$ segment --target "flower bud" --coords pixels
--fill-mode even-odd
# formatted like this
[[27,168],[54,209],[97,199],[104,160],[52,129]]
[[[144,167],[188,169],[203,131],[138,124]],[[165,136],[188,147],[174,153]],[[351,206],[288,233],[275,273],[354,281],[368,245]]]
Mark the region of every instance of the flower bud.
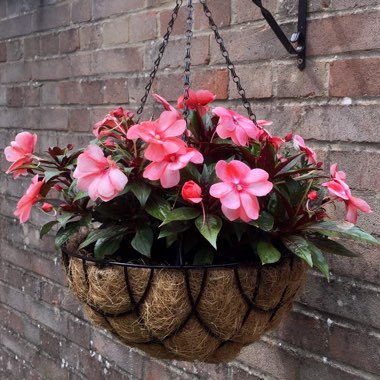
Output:
[[311,191],[308,195],[308,199],[314,201],[318,199],[318,194],[316,190]]
[[193,181],[188,181],[183,185],[182,189],[182,193],[181,193],[184,200],[188,201],[190,203],[200,203],[202,200],[202,190],[200,186]]
[[53,210],[53,206],[49,203],[45,202],[45,204],[44,202],[41,208],[44,212],[49,212]]

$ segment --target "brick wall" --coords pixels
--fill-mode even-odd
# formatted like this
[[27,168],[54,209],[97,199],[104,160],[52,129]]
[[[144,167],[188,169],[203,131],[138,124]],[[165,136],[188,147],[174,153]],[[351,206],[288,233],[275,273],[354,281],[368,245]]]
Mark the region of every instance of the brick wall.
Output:
[[[135,350],[130,350],[87,322],[78,304],[68,292],[58,256],[53,248],[51,235],[40,242],[37,231],[43,218],[36,212],[27,224],[20,226],[12,215],[17,200],[24,192],[29,179],[14,182],[3,174],[8,165],[1,158],[0,229],[0,379],[7,379],[209,379],[375,379],[380,377],[380,251],[359,246],[364,255],[359,259],[330,258],[333,276],[329,285],[316,271],[311,273],[304,293],[280,328],[245,350],[237,360],[227,365],[210,365],[155,361]],[[380,235],[379,214],[380,202],[379,157],[380,127],[380,0],[310,0],[307,69],[303,72],[298,72],[294,59],[287,55],[250,0],[210,0],[209,4],[254,106],[258,118],[274,120],[274,131],[283,135],[291,131],[301,133],[329,164],[338,161],[349,174],[355,193],[371,203],[374,213],[360,220],[360,225],[376,235]],[[118,103],[136,110],[159,43],[159,37],[164,34],[174,0],[0,0],[0,150],[21,130],[35,131],[39,137],[38,147],[65,143],[86,144],[92,124]],[[194,87],[205,87],[215,92],[219,103],[241,108],[237,94],[198,4],[196,4],[192,79]],[[183,9],[175,28],[154,90],[170,100],[180,95],[185,17]],[[295,28],[297,0],[268,0],[264,2],[289,33]]]

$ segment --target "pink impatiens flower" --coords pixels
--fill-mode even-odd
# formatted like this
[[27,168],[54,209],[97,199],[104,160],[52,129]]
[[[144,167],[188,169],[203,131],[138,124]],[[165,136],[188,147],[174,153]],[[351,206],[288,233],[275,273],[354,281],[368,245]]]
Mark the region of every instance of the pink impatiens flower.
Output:
[[254,124],[252,120],[237,113],[231,110],[228,110],[222,107],[217,107],[213,110],[213,114],[219,116],[219,121],[216,130],[217,135],[223,139],[227,138],[231,138],[233,142],[237,145],[244,146],[248,144],[249,138],[258,139],[260,134],[260,129]]
[[78,179],[77,186],[80,190],[87,191],[92,200],[99,198],[105,201],[109,201],[118,195],[124,188],[128,181],[127,177],[118,167],[116,163],[109,156],[105,157],[101,148],[96,145],[89,145],[83,153],[78,156],[77,166],[74,172],[73,177]]
[[158,162],[153,162],[146,167],[144,172],[143,177],[153,181],[156,180],[160,180],[161,186],[164,188],[170,188],[176,186],[180,180],[180,175],[179,170],[187,166],[189,162],[199,164],[203,162],[203,155],[194,148],[188,148],[184,142],[181,141],[182,145],[180,150],[174,153],[165,156],[163,160]]
[[354,224],[357,222],[358,209],[359,210],[365,213],[370,213],[371,209],[369,205],[363,200],[359,198],[352,196],[351,191],[348,185],[344,182],[346,178],[346,174],[342,171],[338,171],[338,164],[332,164],[330,170],[332,180],[321,185],[327,187],[331,195],[345,202],[346,208],[346,214],[345,219]]
[[267,172],[261,169],[250,169],[247,165],[238,160],[234,160],[228,163],[225,161],[219,161],[216,165],[216,174],[223,182],[217,183],[211,186],[210,191],[211,197],[220,198],[222,206],[222,211],[229,220],[233,221],[239,218],[246,222],[258,219],[260,208],[257,196],[265,196],[272,190],[273,184],[268,180],[269,176]]
[[305,153],[309,164],[313,163],[317,163],[317,157],[315,152],[305,144],[304,140],[301,136],[297,135],[296,134],[293,138],[293,144],[295,149],[300,150]]
[[[214,94],[207,90],[201,90],[195,91],[189,88],[189,93],[188,108],[192,110],[197,110],[202,118],[209,109],[208,104],[214,101],[216,97]],[[177,104],[177,108],[182,109],[184,108],[184,95],[178,98]]]
[[37,141],[37,135],[26,132],[22,132],[16,135],[15,141],[12,141],[10,146],[6,147],[4,151],[5,156],[6,160],[13,163],[8,169],[6,173],[14,172],[13,173],[14,178],[16,178],[20,175],[27,175],[27,169],[17,169],[21,166],[31,164],[34,158],[33,153],[35,145]]
[[202,202],[202,190],[200,186],[196,183],[193,181],[189,181],[185,182],[182,188],[181,194],[183,199],[190,203],[198,203]]
[[21,198],[17,204],[16,209],[14,215],[19,217],[20,223],[25,223],[29,218],[31,210],[34,204],[40,200],[41,198],[40,192],[42,187],[44,184],[44,179],[38,182],[38,175],[36,175],[32,178],[32,182],[27,190],[26,194]]
[[186,128],[186,121],[178,118],[178,112],[164,111],[162,113],[157,121],[147,121],[133,126],[128,130],[127,137],[129,139],[134,139],[139,138],[148,143],[148,145],[144,153],[145,158],[151,161],[162,161],[165,156],[179,151],[182,145],[182,141],[176,137],[182,135]]
[[[99,139],[108,136],[112,136],[118,139],[121,139],[120,133],[125,136],[125,130],[122,124],[123,119],[129,119],[133,118],[134,114],[127,110],[125,110],[121,107],[120,107],[112,111],[107,114],[104,119],[96,123],[92,133]],[[120,132],[118,133],[114,132]]]

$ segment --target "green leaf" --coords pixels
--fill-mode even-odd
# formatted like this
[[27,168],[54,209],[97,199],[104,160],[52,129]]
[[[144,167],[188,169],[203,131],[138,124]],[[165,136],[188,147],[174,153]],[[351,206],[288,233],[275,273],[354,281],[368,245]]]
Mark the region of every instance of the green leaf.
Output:
[[319,248],[309,241],[308,240],[308,244],[311,254],[313,263],[315,267],[319,269],[324,276],[329,280],[329,266],[322,252]]
[[166,248],[168,248],[174,244],[177,240],[178,239],[178,235],[176,234],[172,234],[166,237]]
[[147,226],[142,226],[137,229],[136,236],[132,239],[131,244],[134,249],[143,255],[149,257],[151,256],[151,249],[153,242],[154,237],[151,228]]
[[79,228],[79,224],[75,222],[76,223],[71,223],[64,228],[59,229],[56,236],[55,241],[55,246],[57,249],[61,247],[74,233],[76,233]]
[[323,252],[331,254],[333,254],[350,257],[359,257],[360,255],[348,249],[344,246],[333,240],[326,238],[321,237],[319,238],[315,238],[309,239],[309,241],[311,240],[313,244],[320,248]]
[[54,221],[51,221],[43,225],[40,230],[40,239],[49,232],[52,228],[52,227],[58,223],[55,219]]
[[214,253],[210,250],[205,248],[203,249],[202,249],[197,252],[196,253],[193,260],[193,265],[209,265],[213,263],[214,257]]
[[114,254],[120,247],[121,241],[122,241],[124,236],[122,235],[118,235],[120,236],[114,237],[112,239],[106,238],[102,238],[97,240],[94,248],[94,257],[97,259],[103,259],[105,256]]
[[275,176],[276,177],[283,174],[287,173],[289,171],[300,162],[303,155],[301,154],[299,154],[293,158],[290,159],[289,162],[278,171]]
[[265,211],[262,211],[262,212],[258,219],[250,222],[248,224],[252,225],[264,231],[271,231],[273,228],[274,224],[274,220],[273,216],[269,213]]
[[52,178],[57,177],[64,172],[60,171],[57,171],[55,170],[53,171],[45,171],[44,174],[45,179],[45,183],[52,179]]
[[97,241],[97,240],[106,238],[109,239],[113,237],[117,236],[125,232],[127,229],[126,227],[114,226],[116,225],[112,225],[108,227],[103,229],[99,229],[90,232],[85,240],[80,245],[78,249],[80,250]]
[[280,260],[281,256],[281,253],[269,242],[263,241],[259,241],[257,247],[257,252],[260,258],[263,265],[268,264],[275,263]]
[[362,230],[351,223],[348,222],[338,223],[334,221],[326,221],[317,223],[307,226],[306,230],[309,231],[315,232],[319,234],[331,237],[336,237],[347,238],[353,240],[367,242],[380,245],[380,242],[368,233]]
[[220,217],[214,215],[208,214],[204,221],[202,216],[198,217],[195,221],[195,225],[204,238],[217,250],[217,243],[216,245],[218,235],[221,229],[223,223]]
[[161,225],[162,226],[174,221],[178,221],[191,220],[197,218],[201,213],[201,211],[197,209],[189,207],[181,207],[183,208],[178,208],[173,210],[168,213],[165,219]]
[[153,198],[151,197],[147,202],[145,207],[145,211],[150,215],[159,220],[164,221],[167,216],[171,210],[171,208],[169,202],[161,198]]
[[142,207],[144,208],[149,197],[151,193],[152,188],[142,182],[136,182],[132,184],[131,184],[130,188],[133,193],[139,201]]
[[188,222],[182,222],[178,221],[180,222],[174,222],[167,225],[162,226],[160,230],[160,235],[159,233],[158,239],[166,237],[175,234],[183,232],[187,230],[191,227]]
[[86,197],[89,197],[88,193],[84,191],[81,191],[77,193],[73,200],[73,202],[75,202]]
[[60,223],[61,227],[65,228],[66,224],[68,223],[70,219],[74,217],[76,215],[70,214],[72,213],[68,214],[64,213],[61,217],[57,218],[57,221]]
[[311,268],[313,265],[311,251],[308,244],[307,240],[300,236],[293,235],[291,236],[287,236],[282,238],[282,240],[285,246],[292,252],[296,255],[304,260]]

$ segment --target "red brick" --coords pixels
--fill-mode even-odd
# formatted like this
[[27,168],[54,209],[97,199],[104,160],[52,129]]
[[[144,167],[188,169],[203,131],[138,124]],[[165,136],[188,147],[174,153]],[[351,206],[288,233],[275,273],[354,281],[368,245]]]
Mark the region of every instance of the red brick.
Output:
[[347,10],[349,9],[362,7],[369,6],[377,6],[379,1],[375,0],[361,0],[360,2],[356,0],[335,0],[331,2],[330,6],[329,6],[331,10]]
[[[212,13],[213,18],[215,22],[219,28],[225,27],[230,25],[231,19],[231,0],[226,0],[221,4],[219,0],[209,0],[207,3],[208,7]],[[195,22],[194,27],[197,31],[197,29],[209,29],[209,23],[208,19],[204,13],[203,6],[200,4],[195,4]]]
[[13,18],[5,19],[0,22],[0,35],[3,39],[8,38],[12,38],[18,36],[30,34],[34,30],[33,19],[33,14],[25,14]]
[[122,78],[118,79],[110,79],[104,81],[103,94],[105,104],[106,103],[129,103],[128,90],[128,81]]
[[61,104],[99,104],[103,102],[102,90],[103,82],[99,81],[93,81],[89,82],[85,81],[77,82],[62,82],[60,85],[60,95],[59,99]]
[[86,53],[80,54],[75,54],[70,56],[70,60],[71,76],[86,76],[91,74],[92,66],[92,53]]
[[[187,27],[186,18],[187,20],[187,15],[185,9],[181,8],[175,21],[174,27],[171,33],[172,36],[179,35],[183,35],[186,33]],[[167,30],[168,25],[172,15],[172,9],[167,9],[169,10],[164,10],[160,12],[159,17],[160,21],[159,23],[160,25],[159,34],[162,38],[164,36]]]
[[120,17],[122,18],[117,18],[103,24],[102,29],[103,42],[104,46],[109,46],[119,44],[124,44],[128,42],[129,34],[128,30],[129,28],[129,17]]
[[40,39],[41,38],[32,36],[33,37],[26,37],[24,40],[24,57],[27,58],[33,58],[40,55]]
[[156,38],[157,30],[157,20],[156,22],[157,14],[153,10],[148,12],[140,13],[129,17],[129,42],[139,42]]
[[3,69],[2,75],[1,79],[3,83],[20,82],[27,81],[31,79],[31,67],[29,63],[20,61],[21,62],[15,62],[4,64]]
[[363,96],[376,96],[380,95],[380,58],[367,58],[365,59],[356,59],[332,62],[330,65],[330,83],[329,87],[330,91],[330,96],[335,96],[339,97],[348,96],[356,97]]
[[33,83],[28,86],[24,86],[24,105],[27,106],[39,106],[40,102],[40,85],[35,83]]
[[337,16],[313,20],[308,24],[308,43],[307,52],[308,56],[321,55],[328,55],[347,52],[358,51],[364,51],[377,48],[380,44],[380,33],[378,33],[378,20],[380,16],[380,11],[370,11],[363,13],[355,13],[342,16]]
[[15,61],[20,60],[23,56],[23,44],[21,39],[17,39],[7,42],[7,52],[6,56],[8,61]]
[[59,48],[58,33],[52,33],[41,36],[40,41],[40,52],[41,56],[47,56],[54,55],[58,54],[59,50]]
[[81,22],[88,21],[91,19],[92,15],[92,1],[90,0],[74,0],[72,4],[71,15],[72,22],[77,23]]
[[287,65],[277,65],[277,96],[286,98],[289,97],[314,97],[326,95],[327,89],[328,64],[323,62],[315,62],[309,61],[304,71],[300,71],[294,62]]
[[215,94],[217,99],[223,100],[228,98],[228,73],[227,69],[217,69],[219,70],[211,69],[207,70],[199,71],[194,72],[194,75],[192,79],[192,87],[195,89],[207,89]]
[[142,52],[137,48],[121,48],[117,49],[114,49],[98,51],[93,54],[93,64],[92,71],[94,74],[109,73],[114,73],[121,72],[121,73],[137,71],[141,70],[143,65]]
[[128,11],[140,9],[144,7],[144,3],[140,0],[130,0],[126,1],[122,0],[109,0],[106,2],[103,0],[93,0],[93,15],[94,19],[103,18],[115,14],[120,14]]
[[59,51],[61,54],[74,52],[80,48],[79,31],[79,29],[70,29],[59,33]]
[[[246,96],[249,98],[269,98],[273,95],[272,86],[272,69],[271,65],[256,64],[256,65],[250,64],[252,65],[236,66],[236,74],[240,77],[241,83],[243,87],[246,91]],[[233,82],[232,76],[230,73],[229,92],[229,99],[240,99],[235,82]]]

